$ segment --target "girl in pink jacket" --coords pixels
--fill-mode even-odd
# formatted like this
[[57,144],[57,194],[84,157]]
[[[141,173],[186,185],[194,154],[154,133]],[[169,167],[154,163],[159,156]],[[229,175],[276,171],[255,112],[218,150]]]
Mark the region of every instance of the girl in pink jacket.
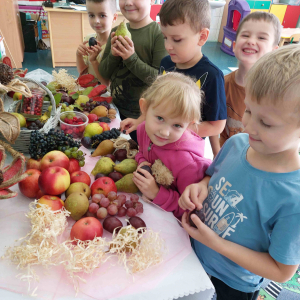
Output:
[[[158,76],[154,82],[143,94],[139,102],[141,111],[145,116],[145,121],[137,127],[137,136],[139,147],[139,151],[135,158],[138,163],[138,168],[134,175],[133,180],[144,196],[165,210],[172,212],[177,218],[181,218],[184,211],[178,206],[178,201],[185,188],[190,184],[199,182],[204,177],[206,169],[210,166],[211,161],[203,157],[204,153],[204,140],[188,128],[198,123],[201,118],[200,112],[201,102],[203,95],[196,83],[190,78],[180,73],[174,73]],[[158,185],[152,175],[147,171],[140,168],[144,165],[150,166],[159,158],[165,166],[171,171],[174,179],[171,185],[167,187],[162,185]]]

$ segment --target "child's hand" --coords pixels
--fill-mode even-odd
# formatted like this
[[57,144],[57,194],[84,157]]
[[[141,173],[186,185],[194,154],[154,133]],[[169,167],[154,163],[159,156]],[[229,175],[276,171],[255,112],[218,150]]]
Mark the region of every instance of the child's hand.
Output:
[[89,42],[88,41],[84,41],[86,42],[81,43],[78,48],[76,52],[76,55],[79,56],[84,56],[86,55],[87,57],[88,53],[88,47],[85,45]]
[[128,37],[126,35],[124,39],[122,36],[118,36],[115,42],[115,43],[117,46],[118,47],[114,47],[114,52],[123,58],[123,60],[125,60],[127,59],[135,53],[135,51],[133,41]]
[[[144,195],[151,200],[153,200],[157,195],[159,191],[159,188],[154,178],[149,172],[145,170],[140,168],[144,162],[139,165],[138,169],[134,172],[133,181],[139,189],[143,194]],[[138,171],[144,175],[145,176],[143,176],[136,172]]]
[[215,249],[216,244],[220,238],[213,230],[206,225],[194,214],[191,215],[191,218],[194,223],[197,227],[198,228],[195,228],[190,225],[188,220],[189,216],[187,212],[185,212],[182,217],[182,225],[183,227],[191,237],[195,239],[210,248]]
[[122,121],[121,120],[120,127],[122,133],[124,129],[125,131],[126,129],[126,134],[128,134],[132,132],[133,131],[137,130],[137,128],[139,124],[139,121],[138,123],[137,119],[128,118],[126,119]]
[[181,208],[185,210],[190,210],[190,211],[196,208],[201,210],[203,201],[207,198],[208,194],[208,190],[207,185],[208,184],[201,182],[194,184],[192,184],[186,187],[179,200],[178,203]]
[[138,167],[138,169],[145,165],[149,166],[150,167],[151,167],[151,163],[150,163],[147,161],[143,161]]
[[116,42],[118,38],[119,37],[115,36],[115,32],[112,32],[111,37],[111,52],[113,56],[121,56],[114,50],[117,49],[118,51],[118,46]]
[[89,61],[92,62],[97,61],[97,57],[101,51],[102,49],[102,48],[99,42],[97,40],[97,45],[93,46],[88,48],[89,57]]

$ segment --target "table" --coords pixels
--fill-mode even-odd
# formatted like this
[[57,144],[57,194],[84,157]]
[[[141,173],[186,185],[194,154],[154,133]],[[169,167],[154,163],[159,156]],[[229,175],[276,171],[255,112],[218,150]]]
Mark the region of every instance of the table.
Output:
[[283,46],[285,42],[290,42],[292,38],[294,38],[294,42],[298,41],[299,43],[300,39],[300,28],[284,28],[282,31],[281,35],[281,39],[279,45],[279,47]]
[[[135,282],[139,283],[141,288],[138,292],[135,291],[136,287],[131,285],[127,286],[127,292],[113,295],[112,297],[102,297],[92,298],[88,293],[87,286],[84,284],[79,285],[82,291],[76,299],[83,300],[97,299],[126,300],[154,300],[159,300],[176,299],[183,296],[185,300],[207,300],[212,299],[214,293],[214,289],[212,284],[196,256],[190,247],[189,239],[186,233],[179,225],[176,219],[172,214],[164,211],[151,204],[144,203],[144,212],[142,216],[147,225],[155,231],[161,231],[170,252],[164,262],[160,265],[151,267],[144,273],[140,275],[135,275]],[[26,235],[30,230],[30,225],[28,221],[25,217],[30,200],[19,193],[16,198],[4,200],[0,202],[0,250],[0,256],[4,255],[6,247],[14,245],[15,240]],[[65,300],[74,299],[75,293],[73,289],[73,285],[64,277],[64,271],[51,268],[46,274],[42,269],[38,270],[43,277],[39,285],[40,289],[37,290],[38,295],[37,299]],[[0,265],[1,270],[0,275],[0,300],[20,300],[33,299],[29,296],[20,294],[20,290],[24,292],[24,288],[27,284],[15,279],[15,275],[19,273],[14,265],[8,265],[8,262],[1,260]],[[87,276],[88,284],[95,286],[93,279],[98,285],[102,284],[97,280],[102,265],[98,270],[94,270],[95,278]],[[168,227],[172,229],[173,236],[166,236],[165,233]],[[144,289],[145,282],[145,278],[151,282],[152,286]],[[87,163],[83,170],[87,171],[91,171],[91,164]],[[48,286],[48,281],[52,284],[54,289],[45,290],[45,285]],[[16,185],[10,189],[18,191],[18,186]],[[109,275],[110,268],[106,269],[104,267],[105,272]],[[69,231],[72,226],[69,221]],[[119,276],[118,272],[115,276]]]
[[[79,45],[88,34],[95,33],[89,24],[88,15],[86,11],[79,11],[66,9],[43,7],[43,8],[48,14],[48,20],[50,35],[50,43],[52,58],[52,62],[53,68],[63,66],[76,66],[76,51]],[[124,19],[124,17],[121,12],[118,12],[118,17],[113,26],[119,25]]]

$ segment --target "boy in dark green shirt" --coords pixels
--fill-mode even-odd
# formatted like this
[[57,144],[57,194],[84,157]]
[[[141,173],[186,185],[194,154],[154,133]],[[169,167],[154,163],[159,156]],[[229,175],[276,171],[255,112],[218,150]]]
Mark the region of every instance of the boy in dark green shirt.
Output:
[[[132,0],[129,5],[125,0],[120,0],[119,4],[122,13],[129,22],[126,24],[128,29],[131,34],[131,40],[129,37],[115,36],[116,26],[112,31],[111,38],[108,39],[105,51],[99,69],[101,76],[110,81],[111,86],[111,91],[114,103],[120,111],[121,119],[130,118],[137,119],[140,115],[139,102],[140,96],[146,87],[147,88],[157,76],[162,58],[167,55],[164,45],[164,40],[159,25],[150,18],[150,11],[153,0]],[[131,137],[136,140],[136,133]]]

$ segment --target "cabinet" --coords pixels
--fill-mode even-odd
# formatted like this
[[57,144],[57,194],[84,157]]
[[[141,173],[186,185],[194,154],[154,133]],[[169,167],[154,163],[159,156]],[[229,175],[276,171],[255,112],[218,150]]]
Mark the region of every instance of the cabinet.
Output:
[[271,5],[271,1],[265,1],[255,0],[257,1],[249,0],[249,1],[247,0],[247,4],[248,3],[251,10],[251,12],[260,10],[261,11],[269,11],[269,9]]
[[277,16],[284,28],[296,28],[297,22],[299,18],[300,12],[300,6],[295,6],[280,4],[274,4],[271,6],[270,13],[271,13]]
[[22,64],[24,56],[24,44],[20,18],[17,0],[0,0],[0,28],[1,32],[5,39],[6,44],[5,45],[6,54],[11,60],[13,68],[22,68]]

